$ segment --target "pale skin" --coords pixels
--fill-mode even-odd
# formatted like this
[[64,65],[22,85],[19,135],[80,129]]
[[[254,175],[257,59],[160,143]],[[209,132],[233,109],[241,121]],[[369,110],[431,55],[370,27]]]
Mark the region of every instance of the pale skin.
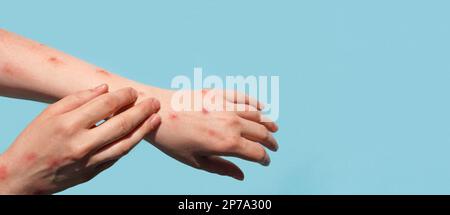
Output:
[[158,114],[161,118],[161,124],[154,131],[147,134],[144,139],[150,142],[156,147],[168,155],[192,167],[214,173],[229,176],[239,180],[244,180],[244,174],[238,166],[223,158],[222,156],[232,156],[266,165],[271,162],[265,148],[276,151],[279,146],[271,134],[279,129],[274,122],[261,122],[260,104],[247,96],[240,96],[232,98],[221,93],[214,93],[215,97],[224,101],[225,106],[244,106],[245,111],[174,111],[171,106],[171,98],[175,91],[150,86],[121,77],[110,72],[44,45],[0,29],[0,95],[5,96],[40,101],[50,103],[84,89],[88,89],[103,83],[107,83],[111,92],[126,87],[131,87],[138,91],[137,104],[149,97],[155,97],[160,103],[160,109]]
[[[0,182],[0,193],[7,194],[49,194],[63,190],[89,180],[113,164],[127,153],[148,133],[157,127],[160,123],[160,118],[156,113],[159,109],[159,102],[154,99],[147,99],[126,110],[126,107],[134,103],[138,96],[136,91],[130,87],[109,93],[107,85],[101,85],[93,89],[82,91],[66,97],[51,105],[35,119],[28,126],[0,158],[1,177]],[[100,125],[95,125],[100,121],[112,115],[116,115]]]

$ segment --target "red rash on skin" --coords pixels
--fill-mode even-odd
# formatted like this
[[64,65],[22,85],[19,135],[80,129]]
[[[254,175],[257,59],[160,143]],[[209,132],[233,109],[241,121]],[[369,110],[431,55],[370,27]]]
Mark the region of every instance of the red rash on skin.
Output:
[[5,180],[8,176],[8,172],[6,166],[0,166],[0,181]]
[[99,74],[108,76],[109,74],[106,70],[102,69],[98,69],[95,71]]
[[0,72],[4,73],[6,75],[13,76],[17,76],[23,73],[23,72],[22,68],[15,66],[9,63],[5,63],[1,69]]
[[169,119],[173,120],[177,119],[178,116],[174,113],[170,113],[169,115]]
[[51,63],[57,65],[59,65],[63,63],[59,58],[55,57],[51,57],[47,60]]
[[216,136],[216,132],[212,130],[208,130],[207,132],[209,136]]
[[61,162],[61,160],[57,159],[50,159],[47,164],[49,165],[47,166],[51,169],[53,169],[60,166]]
[[37,157],[38,156],[34,153],[29,153],[24,156],[24,160],[29,163],[31,163],[35,161]]
[[10,65],[12,64],[6,63],[5,64],[3,67],[1,71],[6,74],[13,75],[15,72],[15,68],[12,67],[14,66]]
[[208,114],[210,112],[205,108],[203,106],[202,111],[203,114]]

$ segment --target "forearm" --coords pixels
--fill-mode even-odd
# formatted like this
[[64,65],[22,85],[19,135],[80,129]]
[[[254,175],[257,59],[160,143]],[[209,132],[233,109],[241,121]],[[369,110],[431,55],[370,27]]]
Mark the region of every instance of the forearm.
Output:
[[[233,156],[267,165],[271,162],[263,146],[273,150],[278,148],[277,144],[271,133],[278,129],[275,123],[261,121],[263,115],[258,111],[250,111],[258,107],[251,104],[250,99],[244,96],[229,98],[222,92],[213,93],[211,98],[219,103],[223,102],[226,107],[231,107],[236,110],[243,106],[246,111],[223,111],[202,107],[202,111],[173,111],[171,104],[173,91],[161,89],[141,84],[113,74],[63,53],[40,44],[10,33],[0,30],[0,95],[48,102],[52,102],[80,90],[90,88],[105,83],[109,85],[111,91],[125,87],[132,87],[138,91],[137,103],[147,97],[155,97],[160,103],[158,114],[161,118],[161,123],[155,132],[147,133],[145,139],[162,151],[172,157],[190,166],[222,175],[228,175],[240,180],[244,178],[242,171],[234,164],[221,158],[222,155]],[[190,91],[187,93],[199,93],[207,97],[211,94],[207,91]]]
[[81,90],[90,88],[106,82],[109,86],[111,91],[125,87],[130,86],[157,98],[162,90],[135,82],[111,73],[103,69],[88,63],[69,55],[41,44],[6,31],[0,29],[0,95],[17,98],[27,99],[45,102],[53,102],[65,96]]

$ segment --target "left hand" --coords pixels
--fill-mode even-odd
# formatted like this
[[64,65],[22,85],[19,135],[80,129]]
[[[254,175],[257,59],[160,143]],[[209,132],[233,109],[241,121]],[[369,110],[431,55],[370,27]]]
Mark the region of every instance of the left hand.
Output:
[[[278,144],[271,134],[279,129],[274,122],[263,122],[261,112],[257,109],[261,107],[260,103],[255,101],[247,96],[239,96],[235,99],[228,97],[221,91],[216,91],[206,94],[210,97],[222,102],[224,106],[235,108],[240,106],[244,109],[241,111],[227,111],[207,110],[210,107],[203,107],[203,110],[197,111],[176,111],[172,108],[171,99],[175,92],[167,90],[158,98],[161,103],[161,108],[160,113],[162,121],[156,132],[147,136],[146,139],[159,149],[170,156],[190,166],[210,172],[222,175],[227,175],[239,180],[244,180],[244,175],[242,171],[238,166],[227,160],[220,157],[223,156],[232,156],[259,163],[266,166],[270,164],[270,159],[264,147],[274,151],[278,150]],[[204,96],[205,92],[194,91],[185,93],[199,94]]]

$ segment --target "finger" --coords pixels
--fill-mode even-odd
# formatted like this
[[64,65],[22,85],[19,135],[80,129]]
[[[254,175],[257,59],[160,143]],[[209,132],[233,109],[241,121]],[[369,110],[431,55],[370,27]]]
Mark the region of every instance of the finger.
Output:
[[74,115],[82,126],[86,128],[90,128],[98,122],[110,116],[122,108],[135,102],[137,98],[137,92],[132,88],[124,88],[117,91],[102,95],[91,101],[85,104],[69,113]]
[[241,138],[239,144],[238,142],[237,146],[229,147],[229,151],[218,152],[219,155],[230,156],[232,156],[259,163],[264,166],[268,166],[270,163],[270,158],[264,149],[259,143],[243,138]]
[[[92,151],[96,149],[100,148],[119,139],[124,136],[128,135],[132,132],[137,129],[134,133],[138,132],[137,135],[145,135],[149,130],[155,128],[154,124],[160,120],[158,115],[154,115],[160,108],[160,103],[155,99],[151,98],[143,101],[137,105],[120,114],[113,117],[99,126],[88,131],[92,136],[94,140],[92,145],[88,147],[88,151]],[[138,127],[148,119],[148,123],[144,123],[144,127],[139,130]],[[130,140],[137,140],[135,136],[131,135],[132,139]],[[153,118],[149,118],[153,114]]]
[[88,177],[93,178],[99,174],[100,173],[114,165],[118,160],[118,159],[114,160],[111,160],[97,165],[93,167],[91,174],[91,175]]
[[261,115],[261,120],[260,124],[262,124],[267,128],[268,128],[269,131],[273,132],[277,132],[279,128],[277,124],[271,119],[263,115]]
[[244,174],[242,171],[238,166],[231,162],[217,156],[202,156],[197,159],[197,160],[200,165],[200,168],[209,172],[221,175],[229,176],[234,178],[238,180],[243,180],[244,178]]
[[115,164],[119,159],[114,159],[116,160],[110,160],[98,165],[94,168],[96,172],[101,172]]
[[242,125],[242,130],[241,135],[245,138],[253,141],[258,142],[270,149],[270,150],[275,151],[278,149],[278,144],[274,137],[272,135],[266,128],[266,127],[260,124],[256,123],[252,121],[246,120],[242,119],[244,120],[241,120]]
[[258,109],[258,110],[262,110],[264,108],[264,104],[256,99],[251,97],[246,94],[238,92],[238,91],[229,90],[225,92],[225,98],[229,101],[238,104],[246,104]]
[[[272,121],[268,120],[262,115],[260,111],[253,107],[252,106],[244,105],[246,107],[237,107],[236,110],[236,114],[242,118],[256,122],[261,124],[265,126],[268,130],[272,132],[277,132],[278,128],[277,124]],[[238,106],[242,106],[242,104],[238,104]]]
[[48,108],[48,112],[55,115],[62,114],[68,112],[77,108],[84,104],[101,95],[108,92],[108,85],[104,84],[103,84],[94,88],[86,90],[80,91],[78,92],[65,97],[57,102],[53,104]]
[[103,162],[110,160],[118,159],[125,155],[135,147],[145,136],[145,135],[149,133],[159,126],[161,119],[158,114],[154,114],[146,120],[134,131],[116,142],[106,146],[100,150],[89,159],[89,165],[95,165],[96,163]]

